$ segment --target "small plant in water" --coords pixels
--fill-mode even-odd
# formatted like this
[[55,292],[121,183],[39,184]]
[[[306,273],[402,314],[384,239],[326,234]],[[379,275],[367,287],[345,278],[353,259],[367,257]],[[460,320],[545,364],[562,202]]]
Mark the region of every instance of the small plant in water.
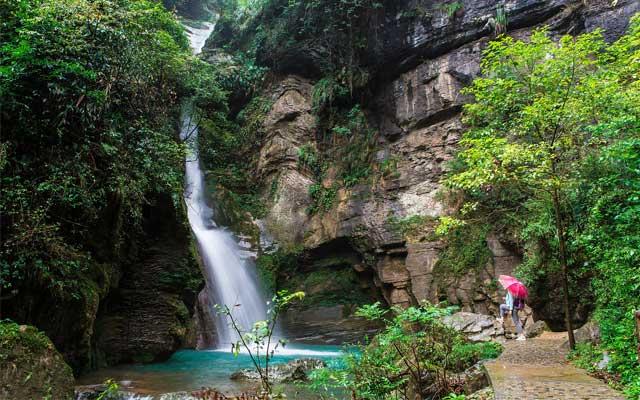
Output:
[[[263,398],[271,398],[273,389],[270,377],[269,365],[278,347],[286,347],[286,340],[273,338],[279,315],[297,301],[301,301],[305,297],[305,292],[290,293],[286,291],[279,291],[268,303],[267,320],[258,321],[249,329],[240,325],[233,315],[232,308],[226,305],[216,305],[216,311],[227,316],[230,326],[237,334],[239,338],[232,346],[231,352],[236,356],[244,349],[250,357],[254,367],[260,378]],[[241,306],[236,304],[233,308]]]
[[101,392],[97,398],[97,400],[110,400],[119,398],[119,386],[113,379],[109,379],[104,382],[104,386],[107,388],[102,392]]

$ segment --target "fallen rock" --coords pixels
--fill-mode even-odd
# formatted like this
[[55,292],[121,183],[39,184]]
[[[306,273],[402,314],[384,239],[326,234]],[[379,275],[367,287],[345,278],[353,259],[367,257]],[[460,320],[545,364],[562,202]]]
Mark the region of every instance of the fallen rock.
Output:
[[72,399],[74,394],[74,378],[71,369],[46,335],[34,327],[8,322],[0,322],[0,399],[39,399],[50,398],[58,400]]
[[174,393],[167,393],[160,396],[160,400],[197,400],[202,398],[204,397],[196,397],[190,393],[186,392],[178,392]]
[[[574,330],[574,336],[576,343],[585,343],[598,344],[600,341],[600,329],[598,324],[593,321],[589,321],[579,328]],[[568,340],[563,343],[562,347],[566,349],[570,346]]]
[[536,321],[531,324],[527,323],[524,330],[525,335],[527,338],[531,338],[536,337],[543,333],[545,331],[549,330],[549,329],[547,325],[544,321],[540,320]]
[[[275,383],[280,383],[303,382],[308,380],[308,373],[313,370],[325,367],[326,365],[322,360],[314,359],[298,359],[285,364],[275,364],[269,368],[270,380]],[[233,373],[230,378],[233,380],[260,380],[260,375],[255,369],[243,369]]]
[[481,363],[477,363],[460,374],[458,374],[458,378],[460,378],[464,381],[463,387],[465,393],[470,394],[474,393],[490,385],[486,374],[484,368]]
[[587,343],[598,344],[600,341],[600,329],[598,324],[593,321],[589,321],[581,327],[574,331],[575,339],[577,343]]
[[[103,396],[108,387],[104,384],[96,384],[94,385],[89,385],[79,386],[75,388],[75,400],[98,400]],[[120,390],[115,394],[110,394],[106,397],[110,400],[152,400],[155,399],[151,396],[138,395],[132,392],[129,392],[125,390]],[[190,398],[177,397],[175,398],[169,398],[164,400],[191,400]],[[164,399],[164,397],[160,398]]]
[[495,398],[493,390],[491,387],[487,387],[478,391],[477,391],[466,397],[467,400],[494,400]]
[[472,342],[485,342],[493,340],[497,337],[503,335],[504,331],[492,316],[483,314],[479,314],[467,312],[459,312],[443,318],[443,322],[447,325],[463,333]]

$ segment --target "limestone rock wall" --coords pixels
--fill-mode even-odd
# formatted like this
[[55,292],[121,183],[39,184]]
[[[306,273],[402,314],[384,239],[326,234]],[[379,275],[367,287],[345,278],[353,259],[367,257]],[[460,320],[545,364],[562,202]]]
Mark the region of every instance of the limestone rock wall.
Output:
[[[79,296],[62,299],[50,295],[49,288],[35,287],[25,288],[2,304],[3,317],[32,324],[45,332],[77,375],[96,368],[132,361],[151,361],[165,358],[185,344],[197,293],[203,285],[203,279],[195,255],[186,218],[181,208],[175,206],[169,194],[157,194],[153,203],[145,207],[142,228],[128,233],[128,239],[118,246],[118,251],[111,252],[107,242],[113,229],[120,229],[118,223],[110,223],[108,214],[103,219],[105,226],[95,226],[95,256],[101,263],[77,277],[81,291]],[[110,211],[115,215],[119,214],[116,206]]]
[[[283,50],[281,54],[260,54],[265,65],[274,65],[277,76],[264,94],[274,101],[263,126],[264,133],[255,173],[261,183],[268,212],[261,224],[280,245],[302,245],[305,250],[301,262],[313,257],[315,265],[341,251],[353,252],[351,267],[372,285],[388,304],[405,306],[425,300],[436,301],[444,300],[460,305],[464,311],[496,314],[499,301],[494,279],[500,274],[510,274],[521,261],[521,252],[507,239],[492,231],[485,242],[492,255],[484,268],[457,275],[435,270],[444,244],[429,235],[408,237],[395,231],[389,220],[415,216],[434,219],[447,212],[447,205],[439,198],[440,182],[464,129],[460,119],[461,107],[468,99],[459,92],[479,73],[482,50],[496,32],[496,8],[500,4],[507,10],[509,34],[522,38],[541,25],[547,25],[553,35],[583,32],[603,28],[607,39],[614,39],[624,32],[631,16],[640,10],[640,3],[632,0],[612,2],[606,1],[534,0],[495,1],[464,0],[460,11],[451,17],[439,11],[434,1],[403,0],[385,3],[383,14],[372,27],[369,56],[376,78],[365,112],[370,122],[378,130],[377,160],[391,159],[397,162],[394,173],[348,189],[341,187],[331,211],[310,216],[306,210],[311,204],[308,187],[317,182],[298,163],[298,151],[303,146],[319,147],[316,122],[312,109],[312,88],[317,78],[317,70],[308,68],[322,52],[310,43]],[[298,338],[311,338],[313,331],[322,330],[321,340],[341,339],[331,328],[335,323],[344,323],[344,313],[336,309],[313,308],[284,318],[289,329]],[[537,318],[553,319],[558,311],[545,304],[535,304]],[[411,18],[403,17],[411,10],[428,10]],[[355,331],[368,329],[356,324]],[[358,336],[353,333],[342,334],[351,337]]]

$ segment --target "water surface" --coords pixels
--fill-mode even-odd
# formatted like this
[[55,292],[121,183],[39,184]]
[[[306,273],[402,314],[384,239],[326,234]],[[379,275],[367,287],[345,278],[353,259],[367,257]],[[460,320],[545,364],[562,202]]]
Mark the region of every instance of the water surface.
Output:
[[[108,379],[113,379],[119,382],[124,390],[142,394],[156,395],[166,393],[182,391],[191,391],[207,387],[212,387],[227,395],[233,395],[238,393],[255,391],[255,383],[234,381],[229,378],[232,373],[243,368],[252,368],[251,358],[246,354],[240,354],[235,358],[228,350],[182,350],[177,352],[166,362],[150,364],[141,364],[123,365],[116,367],[99,370],[81,377],[77,381],[78,385],[89,385],[101,383]],[[301,358],[312,358],[323,359],[329,364],[337,362],[342,350],[337,346],[298,346],[292,345],[274,357],[273,363],[282,363]],[[298,385],[288,385],[284,388],[290,399],[313,399],[317,397]]]

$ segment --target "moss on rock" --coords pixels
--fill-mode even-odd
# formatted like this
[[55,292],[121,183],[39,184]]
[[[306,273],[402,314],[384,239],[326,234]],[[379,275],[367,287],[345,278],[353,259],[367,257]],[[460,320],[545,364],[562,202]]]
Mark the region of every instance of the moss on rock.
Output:
[[33,327],[5,321],[0,323],[0,399],[47,399],[64,400],[73,398],[74,390],[74,378],[71,369],[46,335]]

